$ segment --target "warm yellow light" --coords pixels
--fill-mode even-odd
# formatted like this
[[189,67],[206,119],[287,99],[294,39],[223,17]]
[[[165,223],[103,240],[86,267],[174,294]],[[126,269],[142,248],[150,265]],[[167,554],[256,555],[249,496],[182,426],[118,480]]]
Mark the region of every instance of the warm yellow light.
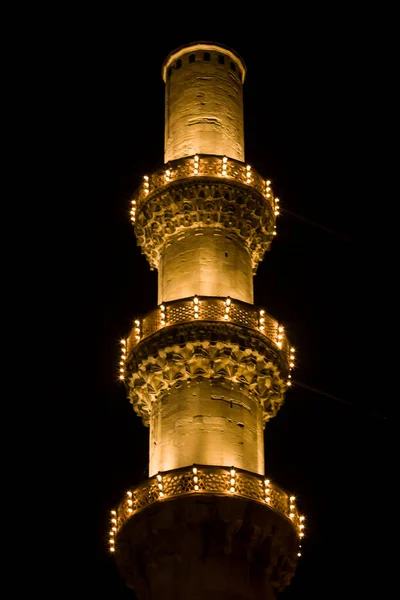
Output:
[[109,542],[112,546],[115,542],[115,540],[113,539],[109,539]]
[[230,306],[231,302],[231,300],[228,296],[226,299],[226,305],[229,306]]
[[198,169],[194,169],[194,174],[198,174]]
[[234,493],[235,489],[234,491],[234,487],[231,487],[230,490],[231,493]]
[[193,300],[194,304],[198,304],[199,301],[197,295],[195,295]]
[[163,485],[164,484],[160,483],[159,482],[158,487],[161,491],[163,489]]
[[266,196],[268,198],[272,195],[269,193],[267,193]]
[[116,524],[117,522],[118,521],[114,518],[110,520],[112,521],[111,522]]
[[160,482],[162,479],[162,477],[159,473],[157,476],[157,480]]
[[131,491],[127,491],[127,495],[130,497],[132,497],[132,492]]
[[271,499],[268,495],[265,499],[267,503],[269,503]]
[[235,485],[235,479],[233,478],[232,477],[230,482],[232,487],[233,486]]
[[295,496],[291,496],[290,499],[291,502],[294,502],[296,500]]
[[198,313],[195,313],[194,316],[196,319],[199,317]]
[[144,175],[144,180],[147,181],[149,180],[149,177],[146,175]]
[[114,552],[115,550],[115,548],[114,547],[110,547],[110,552]]
[[226,156],[224,156],[223,159],[223,163],[227,163],[227,159],[228,160]]
[[132,499],[128,499],[127,503],[128,503],[129,506],[132,506],[133,502]]
[[294,363],[293,362],[288,365],[292,368],[294,367]]
[[111,510],[110,512],[112,515],[116,515],[116,511],[115,510]]
[[194,486],[195,491],[197,491],[199,488],[199,486],[197,485]]
[[117,530],[118,529],[114,526],[112,529],[112,531],[116,532]]
[[295,353],[295,348],[293,347],[291,347],[290,352]]
[[261,316],[265,314],[265,310],[263,309],[262,308],[259,312],[259,313]]
[[284,329],[283,326],[279,326],[278,329],[279,332],[283,332]]
[[269,479],[265,479],[264,482],[265,486],[268,486],[270,482],[270,480]]
[[282,347],[282,342],[278,341],[276,344],[280,350]]
[[199,310],[199,309],[198,305],[195,305],[194,307],[194,311],[196,314]]
[[288,375],[288,377],[290,380],[292,376],[290,375]]
[[165,326],[166,323],[165,320],[161,320],[161,325],[164,326]]
[[270,488],[267,487],[265,490],[265,494],[268,495],[269,495],[270,491]]
[[124,368],[122,367],[120,367],[120,373],[123,374],[124,372]]
[[133,511],[133,509],[129,507],[128,510],[129,513],[132,513]]
[[294,513],[290,513],[289,516],[291,519],[294,518],[295,514],[294,516]]
[[160,490],[159,495],[161,498],[164,496],[164,493],[161,491]]
[[196,483],[198,482],[198,477],[196,476],[195,475],[193,479],[195,484]]
[[279,339],[277,340],[281,340],[283,336],[281,335],[283,334],[278,334],[277,338]]
[[229,315],[227,314],[224,315],[224,320],[228,320],[229,319]]
[[266,183],[267,186],[270,186],[271,185],[271,181],[269,180],[267,180]]
[[299,535],[299,537],[302,537],[300,538],[304,537],[304,533],[302,531]]
[[299,557],[301,557],[301,553],[300,552],[296,555]]
[[277,235],[276,231],[274,231],[273,234],[275,237]]
[[138,326],[140,325],[140,322],[137,318],[134,322],[135,325]]
[[291,386],[292,384],[289,380],[287,383],[288,386]]
[[280,199],[279,201],[279,198],[275,198],[275,203],[279,203]]
[[235,470],[233,469],[231,469],[230,473],[233,478],[235,475]]
[[247,171],[250,171],[251,170],[251,166],[249,165],[247,165],[246,168]]
[[163,304],[161,305],[160,306],[161,311],[165,311],[165,307]]
[[115,535],[113,531],[110,531],[109,534],[110,536],[114,536]]
[[304,524],[300,524],[299,527],[300,529],[304,529],[305,525],[304,527]]
[[290,510],[294,510],[295,509],[295,505],[293,504],[290,505]]
[[265,318],[263,317],[262,316],[259,320],[261,324],[265,322]]
[[165,172],[166,175],[169,176],[170,176],[171,172],[168,168]]
[[262,325],[259,327],[260,331],[264,331],[265,327],[266,326]]
[[195,155],[194,160],[197,162],[199,159],[198,155]]
[[124,380],[124,375],[120,375],[119,378],[120,380]]
[[122,365],[124,365],[124,361],[122,359],[119,364]]
[[194,466],[192,470],[194,474],[197,474],[197,468],[195,467]]
[[123,345],[127,344],[126,343],[126,340],[125,339],[121,339],[120,343]]
[[226,306],[225,311],[227,313],[231,312],[230,311],[230,307],[228,306]]
[[299,519],[300,521],[304,521],[305,519],[305,517],[304,516],[300,516]]

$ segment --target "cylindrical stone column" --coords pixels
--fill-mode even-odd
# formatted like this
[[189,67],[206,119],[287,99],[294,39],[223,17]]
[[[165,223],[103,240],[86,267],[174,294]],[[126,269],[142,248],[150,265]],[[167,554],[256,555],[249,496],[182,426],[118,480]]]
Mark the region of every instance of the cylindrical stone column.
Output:
[[163,65],[163,77],[165,84],[165,148],[164,159],[165,163],[187,156],[198,154],[208,154],[223,155],[244,162],[244,136],[242,87],[245,76],[245,66],[241,58],[231,50],[211,44],[197,43],[177,50],[170,54]]
[[150,424],[150,453],[149,476],[193,464],[231,466],[260,474],[264,474],[263,411],[256,399],[238,390],[230,389],[224,385],[206,382],[191,385],[185,384],[179,389],[174,389],[172,393],[163,397],[153,409]]
[[196,230],[191,230],[178,234],[165,245],[161,253],[158,274],[158,302],[161,303],[196,295],[203,296],[227,296],[249,303],[253,303],[253,277],[251,257],[245,245],[235,237],[222,229],[203,227]]

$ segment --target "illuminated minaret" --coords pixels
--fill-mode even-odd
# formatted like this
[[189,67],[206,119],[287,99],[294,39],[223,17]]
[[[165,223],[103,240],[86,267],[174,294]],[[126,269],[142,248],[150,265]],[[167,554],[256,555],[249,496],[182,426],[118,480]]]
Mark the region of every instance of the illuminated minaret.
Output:
[[279,202],[272,193],[271,184],[245,162],[242,88],[247,70],[241,58],[233,51],[218,44],[198,42],[171,52],[161,69],[165,85],[165,167],[146,176],[132,200],[131,217],[139,246],[153,269],[158,269],[158,306],[134,321],[132,332],[121,342],[120,379],[124,382],[135,411],[150,429],[149,479],[129,491],[111,517],[110,548],[115,555],[121,575],[141,600],[239,600],[272,599],[289,583],[296,566],[304,533],[304,519],[299,513],[294,499],[265,476],[263,431],[266,423],[277,413],[290,380],[295,355],[286,338],[284,327],[263,309],[253,305],[253,275],[275,236]]

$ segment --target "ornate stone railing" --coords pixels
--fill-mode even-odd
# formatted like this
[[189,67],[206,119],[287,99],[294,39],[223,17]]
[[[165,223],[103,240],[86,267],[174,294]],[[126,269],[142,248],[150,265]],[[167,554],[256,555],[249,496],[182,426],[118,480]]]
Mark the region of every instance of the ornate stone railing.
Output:
[[254,189],[266,198],[272,209],[279,211],[278,205],[279,199],[274,198],[270,180],[264,180],[250,165],[246,165],[234,159],[212,155],[197,155],[190,157],[186,157],[169,163],[162,168],[150,175],[145,175],[142,184],[135,194],[132,199],[132,219],[134,223],[136,214],[151,193],[158,192],[163,188],[172,183],[181,180],[194,177],[199,178],[206,177],[234,181]]
[[204,296],[196,296],[164,303],[141,319],[135,320],[134,326],[126,342],[126,350],[128,351],[142,340],[165,327],[181,323],[196,321],[219,321],[238,325],[258,331],[275,344],[287,361],[289,368],[294,367],[294,348],[291,348],[282,325],[263,309],[258,308],[253,305],[233,299],[227,298]]
[[181,496],[185,496],[199,494],[204,495],[241,497],[267,505],[291,521],[300,539],[304,537],[305,519],[298,511],[295,497],[291,496],[269,480],[263,476],[231,467],[209,466],[195,465],[158,474],[128,492],[116,510],[111,511],[110,550],[114,550],[114,541],[119,530],[129,518],[152,504]]

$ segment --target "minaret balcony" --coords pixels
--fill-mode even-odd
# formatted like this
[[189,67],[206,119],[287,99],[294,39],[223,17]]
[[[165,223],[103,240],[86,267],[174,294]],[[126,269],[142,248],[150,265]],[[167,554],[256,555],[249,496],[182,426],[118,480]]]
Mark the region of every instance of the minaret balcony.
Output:
[[205,496],[222,496],[242,498],[262,504],[281,515],[291,522],[301,544],[305,528],[305,518],[300,514],[294,497],[263,476],[240,469],[206,465],[194,465],[157,474],[134,488],[128,491],[116,510],[112,511],[110,533],[110,550],[114,551],[114,544],[120,530],[129,519],[152,504],[163,502],[179,497],[196,495]]
[[228,157],[212,155],[195,155],[191,157],[185,157],[168,163],[154,173],[144,176],[142,184],[132,199],[131,221],[135,222],[135,213],[139,211],[149,197],[155,194],[159,194],[165,188],[183,180],[196,178],[200,180],[209,179],[215,180],[219,183],[225,180],[230,183],[235,183],[254,190],[263,196],[275,214],[279,214],[279,200],[274,197],[271,186],[271,181],[263,179],[259,173],[250,165]]
[[264,309],[235,299],[195,295],[194,297],[186,298],[164,303],[141,319],[136,319],[132,330],[126,341],[126,349],[128,353],[142,340],[165,328],[182,323],[195,322],[200,323],[205,321],[217,323],[225,323],[240,326],[254,331],[260,334],[271,342],[284,360],[290,371],[294,365],[294,355],[295,349],[291,347],[285,333],[284,327]]

